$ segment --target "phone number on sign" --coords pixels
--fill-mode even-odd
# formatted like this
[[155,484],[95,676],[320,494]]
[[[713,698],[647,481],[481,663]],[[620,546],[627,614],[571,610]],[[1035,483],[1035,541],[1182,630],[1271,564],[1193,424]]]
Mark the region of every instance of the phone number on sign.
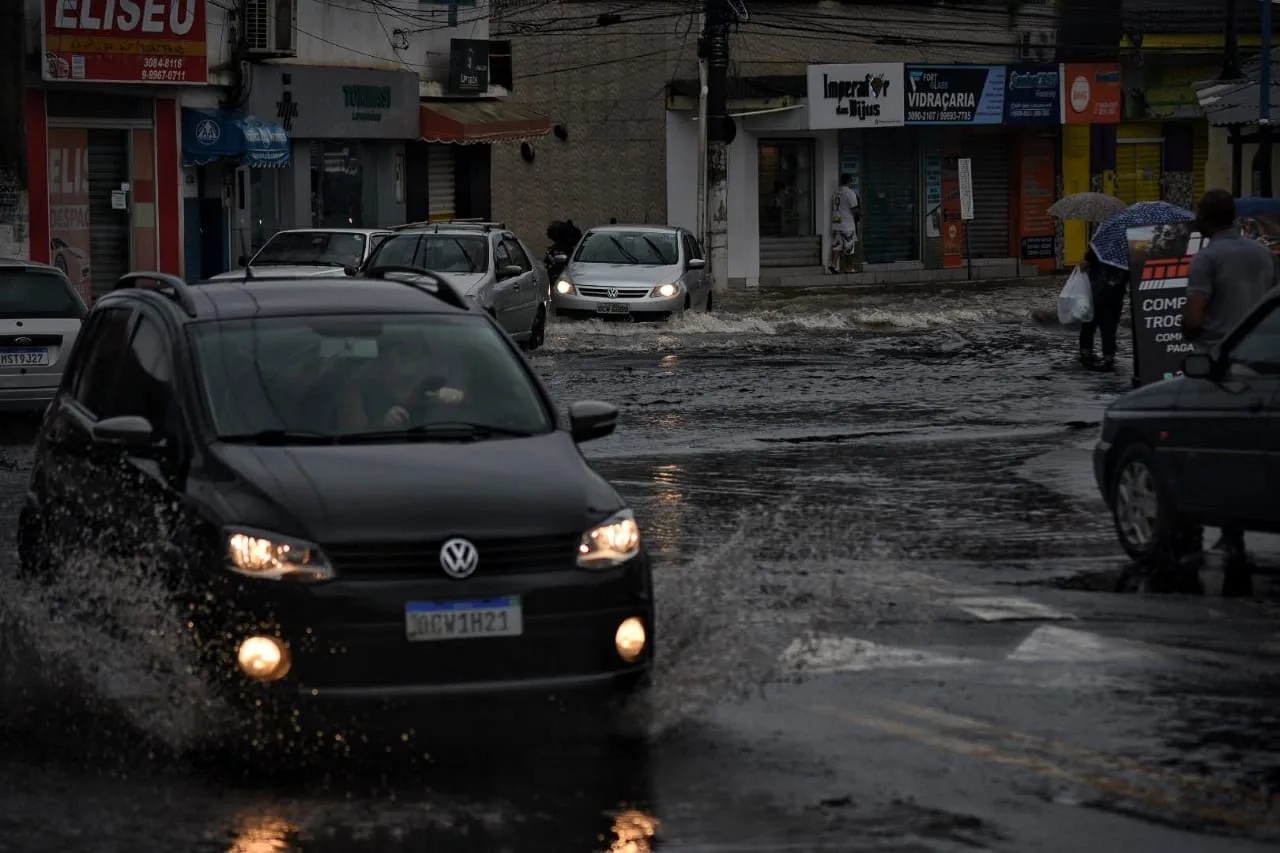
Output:
[[184,62],[182,57],[145,57],[142,64],[144,69],[175,69],[180,70],[184,69]]
[[141,75],[142,80],[169,82],[180,82],[186,80],[186,73],[185,69],[163,69],[143,68]]

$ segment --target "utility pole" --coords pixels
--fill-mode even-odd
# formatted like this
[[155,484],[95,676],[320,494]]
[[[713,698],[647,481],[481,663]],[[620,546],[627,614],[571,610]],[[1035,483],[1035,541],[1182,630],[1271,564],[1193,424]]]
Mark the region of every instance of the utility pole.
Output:
[[707,213],[708,113],[708,62],[706,32],[707,22],[705,13],[700,13],[699,19],[701,37],[698,46],[699,89],[698,100],[698,166],[696,191],[697,195],[697,215],[695,231],[699,245],[705,247],[707,239]]
[[1272,0],[1261,0],[1261,11],[1262,49],[1259,83],[1260,96],[1258,130],[1260,135],[1258,153],[1258,171],[1261,197],[1273,198],[1272,177],[1272,130],[1270,117],[1272,49]]
[[730,12],[727,0],[705,0],[705,39],[707,58],[707,116],[703,123],[707,125],[706,194],[705,208],[706,224],[706,248],[712,279],[713,293],[725,293],[728,289],[728,150],[734,135],[732,120],[728,115],[728,85]]
[[1237,7],[1237,0],[1226,0],[1226,15],[1224,57],[1224,66],[1219,79],[1232,81],[1239,80],[1242,76],[1239,61],[1239,49]]

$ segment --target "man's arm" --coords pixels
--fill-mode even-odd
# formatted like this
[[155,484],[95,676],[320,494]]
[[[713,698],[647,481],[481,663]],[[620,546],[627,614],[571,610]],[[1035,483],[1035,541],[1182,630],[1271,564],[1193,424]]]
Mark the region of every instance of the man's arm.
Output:
[[1182,322],[1182,336],[1188,340],[1193,340],[1200,335],[1203,330],[1208,306],[1213,294],[1214,280],[1214,272],[1211,258],[1203,252],[1199,252],[1193,259],[1188,273],[1187,300],[1184,310]]

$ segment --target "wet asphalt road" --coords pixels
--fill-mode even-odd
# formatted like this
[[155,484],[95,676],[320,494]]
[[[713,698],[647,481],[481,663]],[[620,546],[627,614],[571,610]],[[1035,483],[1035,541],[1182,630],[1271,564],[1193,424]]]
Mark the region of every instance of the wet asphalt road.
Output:
[[[268,782],[146,757],[146,737],[125,762],[96,755],[96,723],[68,731],[4,708],[10,680],[51,665],[0,644],[0,851],[512,851],[518,853],[686,851],[1076,851],[1264,850],[1280,842],[1280,607],[1270,598],[1222,599],[1210,571],[1203,597],[1117,594],[1108,590],[1123,562],[1092,485],[1087,456],[1103,404],[1125,389],[1124,380],[1073,369],[1068,334],[1030,321],[1031,309],[1051,306],[1052,290],[901,297],[814,298],[735,307],[661,328],[587,324],[557,328],[534,361],[561,401],[599,397],[625,406],[620,433],[584,449],[635,505],[659,563],[661,662],[650,738],[610,750],[463,744],[429,765],[398,759],[380,769],[341,763]],[[24,429],[11,425],[0,484],[0,522],[10,531],[29,462]],[[0,615],[24,590],[0,580]],[[1260,539],[1261,560],[1274,568],[1280,546]],[[74,709],[85,698],[63,695],[57,704]],[[0,576],[13,564],[7,541]]]

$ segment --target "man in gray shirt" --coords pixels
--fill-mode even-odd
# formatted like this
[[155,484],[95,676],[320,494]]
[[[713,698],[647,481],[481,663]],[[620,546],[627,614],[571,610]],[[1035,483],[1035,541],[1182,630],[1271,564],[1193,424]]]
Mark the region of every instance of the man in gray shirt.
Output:
[[[1223,190],[1209,190],[1200,200],[1197,216],[1197,228],[1210,241],[1194,255],[1188,274],[1187,298],[1182,321],[1182,334],[1199,353],[1208,353],[1222,341],[1276,283],[1277,267],[1270,250],[1259,242],[1242,236],[1235,226],[1235,203],[1231,194]],[[1227,577],[1223,587],[1236,586],[1243,590],[1249,587],[1243,530],[1236,528],[1223,528],[1221,540],[1215,547],[1228,552]],[[1191,547],[1198,552],[1202,532],[1197,528],[1186,531]]]
[[1257,241],[1243,237],[1236,227],[1234,198],[1226,190],[1209,190],[1199,203],[1197,227],[1210,242],[1194,255],[1188,275],[1187,299],[1182,322],[1182,335],[1201,353],[1208,352],[1222,341],[1276,283],[1276,264],[1269,249]]

